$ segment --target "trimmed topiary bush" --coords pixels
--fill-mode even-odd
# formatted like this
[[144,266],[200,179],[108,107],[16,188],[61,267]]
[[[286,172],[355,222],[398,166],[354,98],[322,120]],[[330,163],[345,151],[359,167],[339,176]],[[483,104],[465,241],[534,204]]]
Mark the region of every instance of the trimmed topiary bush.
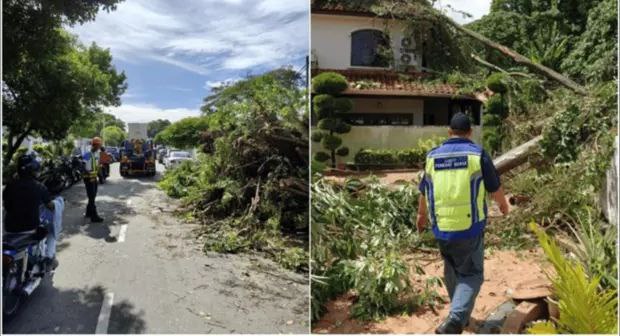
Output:
[[314,93],[319,94],[326,94],[334,96],[339,94],[343,91],[347,89],[348,85],[346,78],[340,74],[332,72],[324,72],[314,77],[312,81],[312,89]]
[[313,99],[313,107],[319,119],[319,120],[324,118],[329,117],[333,114],[334,108],[334,103],[335,99],[331,95],[322,94],[316,95]]
[[351,111],[353,107],[352,101],[348,98],[340,97],[341,98],[336,98],[334,99],[333,108],[335,113],[347,113]]
[[322,158],[327,157],[331,158],[331,165],[334,169],[336,165],[336,156],[344,156],[348,155],[349,151],[346,147],[339,148],[342,144],[342,139],[336,134],[344,134],[349,132],[352,128],[337,115],[349,112],[352,108],[352,103],[348,98],[342,97],[334,97],[346,89],[348,85],[346,79],[341,74],[326,72],[314,77],[312,81],[312,86],[313,90],[316,95],[313,99],[313,112],[317,117],[318,121],[317,126],[324,133],[313,134],[313,141],[320,141],[321,145],[327,152],[319,156]]
[[324,152],[318,152],[314,154],[314,160],[318,161],[319,162],[324,162],[330,159],[330,155]]
[[346,123],[341,120],[339,120],[339,122],[335,125],[334,130],[334,132],[340,134],[344,134],[350,132],[352,126]]
[[331,151],[335,151],[342,144],[342,140],[340,137],[330,134],[326,134],[321,141],[321,145],[325,148]]
[[336,154],[340,156],[347,156],[349,153],[349,148],[347,147],[340,147],[340,148],[336,150]]
[[332,118],[324,118],[318,122],[317,127],[322,130],[329,131],[333,132],[335,129],[338,122],[338,119]]
[[319,130],[312,132],[311,136],[311,140],[314,142],[320,142],[325,135],[329,133]]

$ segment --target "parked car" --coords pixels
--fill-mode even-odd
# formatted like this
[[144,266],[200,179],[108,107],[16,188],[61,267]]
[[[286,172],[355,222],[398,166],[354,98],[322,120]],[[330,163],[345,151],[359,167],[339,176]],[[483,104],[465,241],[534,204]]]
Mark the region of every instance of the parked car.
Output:
[[192,157],[190,153],[185,151],[170,151],[168,155],[164,158],[164,165],[168,168],[172,168],[184,161],[191,160],[192,160]]

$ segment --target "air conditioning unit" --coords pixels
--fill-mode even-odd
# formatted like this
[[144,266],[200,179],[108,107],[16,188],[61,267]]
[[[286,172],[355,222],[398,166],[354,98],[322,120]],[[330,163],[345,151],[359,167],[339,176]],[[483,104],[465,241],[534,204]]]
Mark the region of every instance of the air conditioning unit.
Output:
[[405,69],[418,66],[418,61],[416,52],[416,48],[415,41],[410,37],[405,37],[401,39],[400,48],[399,50],[400,52],[399,62],[402,68]]

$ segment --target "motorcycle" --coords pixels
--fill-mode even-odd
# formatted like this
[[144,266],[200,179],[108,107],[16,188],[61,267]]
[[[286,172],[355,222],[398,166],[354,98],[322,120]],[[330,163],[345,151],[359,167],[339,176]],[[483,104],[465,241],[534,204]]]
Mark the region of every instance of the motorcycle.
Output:
[[83,163],[81,155],[74,155],[71,160],[71,168],[73,182],[76,183],[82,180]]
[[64,157],[64,156],[60,158],[60,164],[59,168],[63,173],[66,178],[65,185],[65,189],[67,189],[74,185],[75,183],[79,181],[79,179],[76,179],[74,164],[73,159],[68,158],[69,157]]
[[5,233],[3,236],[2,255],[3,262],[2,287],[3,294],[2,305],[3,316],[5,320],[14,316],[18,310],[23,301],[33,293],[39,286],[45,277],[49,276],[53,276],[53,270],[47,270],[44,258],[47,245],[48,228],[53,225],[54,213],[45,207],[41,205],[40,216],[41,225],[35,230],[27,232],[11,233]]
[[62,191],[67,188],[68,182],[71,178],[68,172],[62,166],[62,164],[58,164],[52,160],[43,163],[43,168],[38,180],[46,186],[50,193],[54,194],[58,194]]

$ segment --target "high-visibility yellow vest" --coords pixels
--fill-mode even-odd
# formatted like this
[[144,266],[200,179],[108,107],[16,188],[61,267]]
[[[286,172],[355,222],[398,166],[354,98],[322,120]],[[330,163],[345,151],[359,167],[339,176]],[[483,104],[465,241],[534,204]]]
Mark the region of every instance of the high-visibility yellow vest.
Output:
[[435,236],[440,239],[448,239],[460,237],[466,237],[480,233],[486,221],[486,191],[483,181],[481,167],[481,160],[482,150],[474,144],[466,144],[462,145],[451,145],[445,149],[439,147],[428,154],[425,166],[425,186],[429,207],[429,214]]
[[95,153],[89,151],[84,155],[85,163],[86,168],[85,177],[90,178],[97,178],[99,169],[99,152],[95,152]]

